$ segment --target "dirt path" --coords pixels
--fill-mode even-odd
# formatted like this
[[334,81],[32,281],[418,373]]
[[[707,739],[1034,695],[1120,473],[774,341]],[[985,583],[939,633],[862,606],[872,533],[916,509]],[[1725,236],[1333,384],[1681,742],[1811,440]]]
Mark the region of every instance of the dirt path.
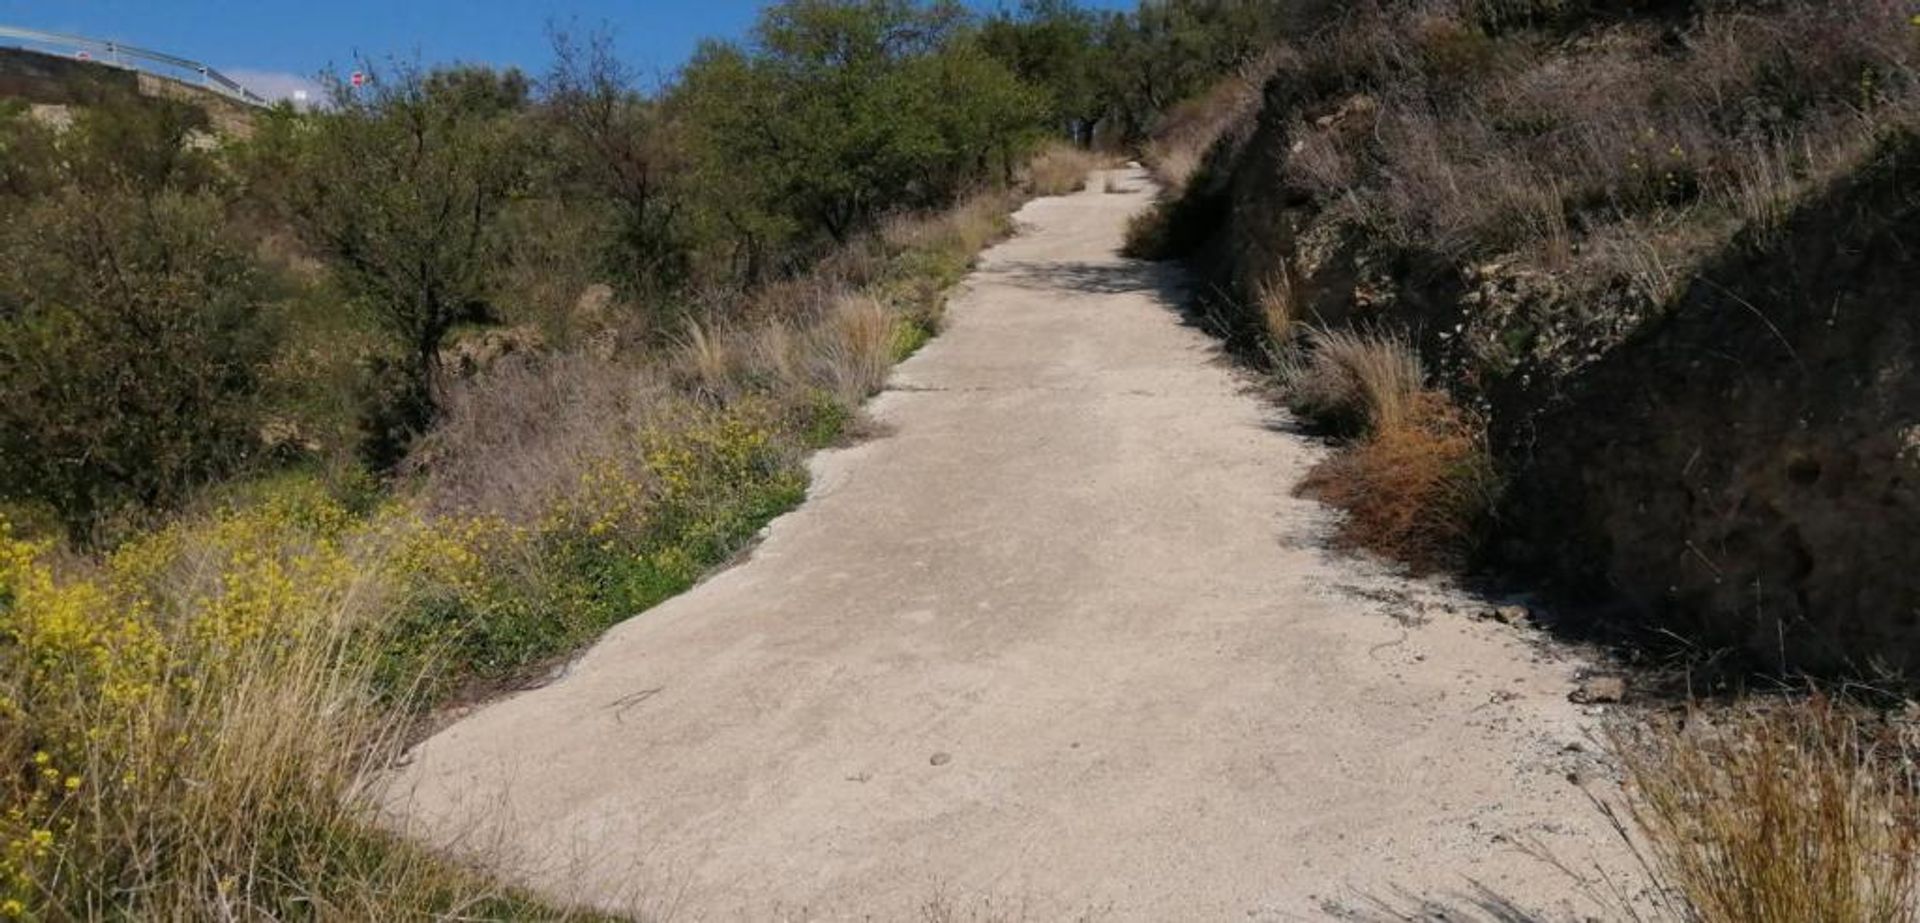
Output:
[[752,559],[613,631],[557,682],[481,709],[421,745],[393,797],[422,835],[472,851],[557,897],[684,919],[943,919],[1291,920],[1428,898],[1466,909],[1493,892],[1529,906],[1561,910],[1572,884],[1515,845],[1535,841],[1571,864],[1619,861],[1596,815],[1567,773],[1589,770],[1583,715],[1566,700],[1575,666],[1512,628],[1472,618],[1483,605],[1323,550],[1330,513],[1289,493],[1317,454],[1175,310],[1174,271],[1115,257],[1125,219],[1149,198],[1140,174],[1121,173],[1134,192],[1037,200],[1018,216],[1026,231],[990,252],[950,310],[948,331],[903,366],[873,408],[889,435],[818,458],[812,498],[775,524]]

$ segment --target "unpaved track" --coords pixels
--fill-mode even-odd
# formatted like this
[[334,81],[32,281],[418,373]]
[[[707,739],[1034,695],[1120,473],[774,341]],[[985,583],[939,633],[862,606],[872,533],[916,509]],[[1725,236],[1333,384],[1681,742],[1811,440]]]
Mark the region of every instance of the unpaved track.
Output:
[[1475,603],[1324,549],[1330,513],[1289,492],[1318,454],[1175,310],[1174,271],[1116,257],[1125,218],[1149,199],[1143,176],[1118,173],[1134,191],[1037,200],[1019,215],[1024,232],[990,251],[950,309],[948,330],[902,367],[873,408],[887,435],[819,458],[810,500],[775,523],[751,559],[612,631],[555,683],[482,708],[422,744],[388,796],[417,834],[470,852],[558,898],[682,919],[951,919],[1288,920],[1422,897],[1469,908],[1478,885],[1525,905],[1561,910],[1570,882],[1515,845],[1535,841],[1569,863],[1618,865],[1617,853],[1569,771],[1585,771],[1583,715],[1565,700],[1576,665],[1506,626],[1474,620]]

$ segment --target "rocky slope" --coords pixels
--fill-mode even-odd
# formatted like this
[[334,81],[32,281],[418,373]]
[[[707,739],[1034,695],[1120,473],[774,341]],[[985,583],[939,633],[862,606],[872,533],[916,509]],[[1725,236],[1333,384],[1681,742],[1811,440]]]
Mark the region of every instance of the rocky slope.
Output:
[[1909,673],[1920,647],[1920,552],[1901,539],[1920,534],[1920,498],[1913,485],[1920,450],[1914,194],[1915,30],[1897,4],[1852,0],[1829,4],[1399,2],[1363,5],[1329,15],[1279,54],[1258,111],[1224,133],[1181,197],[1164,207],[1164,250],[1197,262],[1249,342],[1275,310],[1305,322],[1406,331],[1444,387],[1482,416],[1507,487],[1484,559],[1531,572],[1584,599],[1622,603],[1641,622],[1706,649],[1737,647],[1766,669]]

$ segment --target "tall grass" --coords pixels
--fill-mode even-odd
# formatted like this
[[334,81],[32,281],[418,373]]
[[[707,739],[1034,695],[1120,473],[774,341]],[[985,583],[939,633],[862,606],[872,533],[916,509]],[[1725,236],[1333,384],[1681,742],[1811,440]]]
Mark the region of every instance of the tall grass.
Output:
[[1092,173],[1106,165],[1109,158],[1074,145],[1056,142],[1043,148],[1029,161],[1026,172],[1025,183],[1029,191],[1038,196],[1058,196],[1071,194],[1085,189]]
[[870,296],[854,296],[843,301],[816,334],[817,339],[812,354],[816,368],[814,379],[824,384],[837,398],[852,404],[881,389],[899,350],[901,331],[898,318],[885,304]]
[[[1545,15],[1532,28],[1514,27],[1528,17],[1490,16],[1479,2],[1415,3],[1413,16],[1395,7],[1361,6],[1295,44],[1279,84],[1289,102],[1272,116],[1284,122],[1289,150],[1278,169],[1287,187],[1323,211],[1400,247],[1461,261],[1499,254],[1509,263],[1550,270],[1592,292],[1645,272],[1647,264],[1690,267],[1748,223],[1770,223],[1801,198],[1859,161],[1886,129],[1920,118],[1920,49],[1905,11],[1878,0],[1769,5],[1707,4],[1677,33],[1659,18],[1580,17],[1588,3],[1558,3],[1561,26]],[[1630,238],[1630,245],[1600,245],[1605,237]]]
[[1283,348],[1292,340],[1297,311],[1292,280],[1284,265],[1261,276],[1251,287],[1254,310],[1267,348],[1277,351]]
[[1626,773],[1629,797],[1625,817],[1608,812],[1640,856],[1654,882],[1657,902],[1668,916],[1691,923],[1908,923],[1920,918],[1920,803],[1910,728],[1864,718],[1828,701],[1816,700],[1807,704],[1731,714],[1690,714],[1686,720],[1615,729],[1610,744]]

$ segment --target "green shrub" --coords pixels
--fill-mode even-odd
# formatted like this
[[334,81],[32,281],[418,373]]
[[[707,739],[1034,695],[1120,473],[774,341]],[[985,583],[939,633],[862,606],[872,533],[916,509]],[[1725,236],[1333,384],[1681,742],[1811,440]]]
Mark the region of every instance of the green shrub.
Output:
[[460,321],[484,317],[504,250],[500,218],[512,194],[524,182],[528,145],[523,131],[500,114],[501,98],[513,95],[469,74],[457,80],[404,69],[374,79],[369,86],[337,94],[335,108],[302,121],[284,118],[266,123],[251,155],[255,175],[278,174],[262,190],[328,264],[344,289],[389,336],[396,354],[387,368],[406,379],[401,387],[378,389],[398,397],[368,414],[377,425],[369,433],[370,459],[392,461],[384,441],[416,435],[430,425],[441,368],[440,350],[449,331]]
[[687,67],[675,99],[686,111],[705,189],[719,207],[759,215],[756,224],[786,238],[781,244],[806,246],[817,233],[843,244],[874,225],[887,210],[946,206],[973,185],[1009,175],[1043,110],[1042,98],[968,40],[958,7],[897,0],[857,3],[788,0],[764,11],[749,45],[706,44]]
[[72,128],[58,138],[63,176],[75,184],[88,189],[152,192],[164,189],[203,190],[217,182],[218,166],[214,155],[196,139],[212,136],[210,120],[203,108],[172,100],[117,95],[76,111]]
[[0,222],[0,489],[7,499],[39,501],[55,509],[74,537],[84,536],[97,517],[124,506],[163,507],[247,462],[255,440],[260,373],[274,346],[275,332],[263,313],[260,272],[243,245],[223,235],[218,203],[202,195],[167,192],[148,197],[69,191],[36,201]]

